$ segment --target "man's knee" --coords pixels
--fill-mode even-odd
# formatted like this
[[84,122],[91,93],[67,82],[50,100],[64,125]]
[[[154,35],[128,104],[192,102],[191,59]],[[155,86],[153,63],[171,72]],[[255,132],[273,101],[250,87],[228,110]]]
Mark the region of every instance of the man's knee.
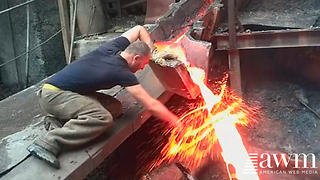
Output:
[[103,121],[105,121],[109,123],[112,123],[113,125],[113,119],[112,115],[109,111],[105,110],[104,110],[99,119]]

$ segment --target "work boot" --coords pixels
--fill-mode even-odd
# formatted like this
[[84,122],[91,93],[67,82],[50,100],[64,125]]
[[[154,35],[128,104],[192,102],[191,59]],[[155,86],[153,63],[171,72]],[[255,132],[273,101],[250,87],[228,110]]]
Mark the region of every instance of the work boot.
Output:
[[51,166],[57,169],[61,168],[60,167],[60,165],[59,161],[55,155],[46,149],[34,143],[33,143],[27,147],[27,149],[31,154],[40,159],[46,162]]
[[61,128],[63,126],[61,122],[56,118],[55,117],[50,115],[46,115],[44,118],[44,126],[46,130],[46,131],[50,131],[56,128]]

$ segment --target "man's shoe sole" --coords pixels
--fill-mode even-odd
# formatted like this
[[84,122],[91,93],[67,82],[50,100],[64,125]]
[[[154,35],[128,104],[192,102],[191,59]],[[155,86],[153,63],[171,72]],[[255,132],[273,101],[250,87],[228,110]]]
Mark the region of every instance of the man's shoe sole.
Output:
[[46,162],[51,166],[57,169],[61,168],[60,167],[60,164],[56,156],[44,148],[38,145],[33,143],[27,147],[27,149],[31,154],[40,159]]

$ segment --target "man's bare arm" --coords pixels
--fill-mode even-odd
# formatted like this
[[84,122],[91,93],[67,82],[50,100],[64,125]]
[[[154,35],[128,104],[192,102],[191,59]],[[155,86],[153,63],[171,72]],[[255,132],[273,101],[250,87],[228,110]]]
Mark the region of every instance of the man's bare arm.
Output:
[[152,114],[160,119],[165,121],[169,123],[174,126],[180,126],[179,119],[179,118],[167,109],[161,102],[156,99],[152,98],[144,89],[141,85],[136,85],[132,86],[126,87],[126,90],[137,100],[143,104],[145,108],[151,112]]
[[151,51],[154,49],[154,46],[151,38],[148,32],[143,26],[138,25],[134,27],[127,31],[120,36],[122,36],[126,37],[131,43],[134,42],[139,39],[140,40],[144,42],[150,47]]

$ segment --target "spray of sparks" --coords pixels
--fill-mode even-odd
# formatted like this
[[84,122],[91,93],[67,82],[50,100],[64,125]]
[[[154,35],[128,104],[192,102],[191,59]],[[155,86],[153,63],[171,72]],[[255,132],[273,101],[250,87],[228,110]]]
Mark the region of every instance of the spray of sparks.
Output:
[[[250,109],[243,103],[242,99],[238,97],[226,86],[228,75],[226,75],[222,81],[216,83],[214,89],[210,88],[206,85],[205,72],[201,69],[193,66],[187,59],[185,55],[184,50],[181,46],[180,41],[184,35],[182,34],[171,41],[163,42],[159,42],[154,45],[159,49],[166,51],[176,55],[178,59],[182,61],[186,67],[192,80],[200,87],[202,99],[200,103],[194,104],[190,111],[184,113],[179,120],[184,124],[184,129],[173,129],[168,142],[162,151],[163,158],[157,162],[156,166],[165,162],[180,161],[189,169],[194,170],[200,166],[202,161],[207,157],[212,155],[214,151],[214,145],[218,140],[222,150],[221,155],[226,163],[230,179],[234,178],[246,180],[257,180],[260,178],[255,174],[245,178],[241,173],[248,159],[248,154],[242,142],[241,136],[236,128],[236,124],[247,125],[251,119]],[[237,172],[231,172],[229,167],[231,167]],[[234,156],[240,153],[240,157]]]

